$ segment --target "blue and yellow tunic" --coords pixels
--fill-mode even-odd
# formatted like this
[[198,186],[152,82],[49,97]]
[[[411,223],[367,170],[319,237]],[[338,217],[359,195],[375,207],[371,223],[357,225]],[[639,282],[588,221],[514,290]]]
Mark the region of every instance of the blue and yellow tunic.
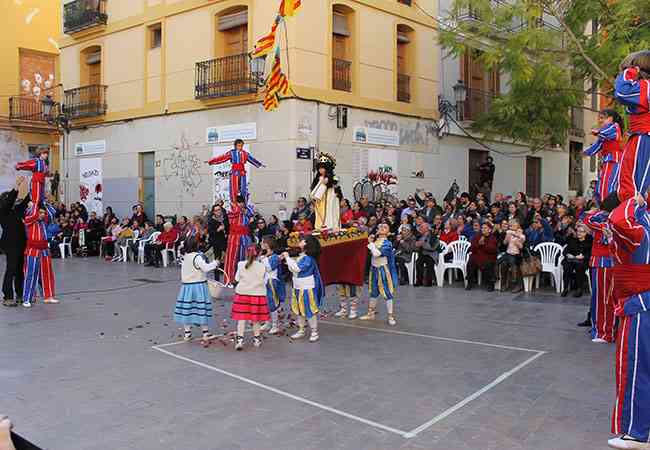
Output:
[[380,296],[387,300],[393,300],[396,290],[396,284],[399,280],[394,255],[393,246],[389,240],[380,238],[376,241],[367,245],[372,254],[369,281],[369,294],[370,298],[377,298]]
[[279,256],[275,254],[271,255],[271,256],[263,258],[263,262],[266,268],[265,281],[269,311],[272,312],[276,311],[282,303],[284,303],[286,296],[286,290],[284,281],[280,279],[281,261]]
[[308,319],[316,315],[320,311],[324,290],[322,281],[316,260],[309,256],[303,254],[298,259],[287,258],[287,265],[293,276],[293,284],[291,304],[292,312],[297,315],[305,317]]

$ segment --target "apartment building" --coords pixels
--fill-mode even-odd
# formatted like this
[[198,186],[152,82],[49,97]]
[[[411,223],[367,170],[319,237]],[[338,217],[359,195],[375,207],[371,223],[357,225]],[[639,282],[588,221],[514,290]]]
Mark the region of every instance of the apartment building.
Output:
[[308,195],[314,153],[320,150],[334,153],[345,196],[352,198],[353,183],[375,168],[388,166],[401,177],[399,189],[405,193],[421,187],[442,192],[448,188],[447,164],[458,164],[451,156],[440,155],[436,131],[439,61],[435,32],[436,0],[379,0],[307,0],[279,31],[283,67],[290,79],[291,91],[275,112],[265,112],[262,107],[263,89],[260,82],[264,61],[249,59],[256,39],[268,33],[279,7],[279,0],[74,0],[63,4],[64,37],[60,39],[64,103],[72,121],[69,158],[64,162],[71,177],[65,182],[69,201],[78,200],[80,169],[101,161],[103,204],[124,215],[136,201],[144,201],[148,214],[197,213],[203,205],[211,204],[220,187],[206,161],[216,153],[227,150],[235,137],[244,137],[251,151],[267,167],[249,170],[251,199],[264,213],[273,213],[283,206],[290,207],[298,196]]
[[0,192],[12,188],[15,182],[16,173],[14,166],[17,161],[26,159],[42,145],[50,149],[50,167],[53,173],[59,170],[59,137],[56,127],[47,123],[42,113],[42,99],[47,95],[54,97],[60,95],[57,39],[60,32],[61,13],[58,2],[49,0],[25,0],[20,2],[3,1],[3,13],[0,17],[0,27],[2,34],[0,53],[3,62],[0,66]]

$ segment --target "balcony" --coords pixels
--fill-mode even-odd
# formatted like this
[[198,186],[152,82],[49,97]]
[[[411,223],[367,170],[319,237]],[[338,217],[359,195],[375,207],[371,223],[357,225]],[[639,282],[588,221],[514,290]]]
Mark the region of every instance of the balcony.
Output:
[[409,103],[411,101],[410,88],[410,76],[403,74],[397,74],[397,101]]
[[584,124],[584,111],[580,108],[571,108],[570,115],[570,123],[569,134],[570,136],[582,138],[585,137]]
[[493,91],[487,91],[471,88],[467,88],[467,96],[463,105],[463,109],[461,117],[461,120],[465,120],[472,121],[477,119],[482,114],[490,110],[493,99],[497,97],[497,93]]
[[90,85],[64,91],[64,103],[65,113],[72,119],[88,118],[101,116],[105,114],[107,110],[106,93],[107,86],[103,85]]
[[352,88],[351,75],[351,62],[345,60],[337,59],[333,59],[332,78],[332,88],[336,90],[351,92]]
[[[481,21],[482,19],[479,10],[470,4],[467,8],[464,8],[461,12],[458,17],[458,21],[464,22]],[[496,7],[504,5],[504,1],[500,0],[492,0],[490,3],[492,8],[496,8]]]
[[11,121],[47,122],[43,115],[42,104],[39,99],[32,97],[24,97],[13,97],[9,98],[9,118]]
[[106,0],[76,0],[64,5],[64,33],[71,34],[99,25],[106,25],[108,16],[106,13]]
[[258,86],[257,81],[260,75],[252,71],[250,57],[247,53],[208,60],[196,63],[195,72],[195,98],[200,99],[207,99],[236,96],[248,94],[254,94],[258,92]]

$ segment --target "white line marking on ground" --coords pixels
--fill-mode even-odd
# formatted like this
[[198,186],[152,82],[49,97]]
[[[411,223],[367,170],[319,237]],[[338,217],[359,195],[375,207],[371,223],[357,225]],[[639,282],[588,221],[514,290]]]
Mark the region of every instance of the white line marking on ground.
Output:
[[514,368],[496,378],[495,380],[456,404],[427,422],[412,430],[405,435],[406,438],[412,438],[439,422],[443,420],[469,403],[476,399],[531,363],[546,353],[540,351]]
[[478,345],[495,348],[533,353],[546,353],[545,351],[504,345],[485,343],[483,342],[451,338],[415,333],[401,331],[395,330],[361,326],[349,324],[334,322],[327,320],[321,320],[320,323],[329,325],[352,328],[368,330],[379,332],[392,334],[426,338],[443,341],[466,344]]
[[232,373],[204,363],[177,354],[160,347],[174,345],[178,343],[171,343],[151,347],[154,349],[175,358],[198,366],[221,374],[249,384],[285,397],[347,418],[376,428],[396,434],[408,439],[411,433],[390,427],[328,406],[289,393]]

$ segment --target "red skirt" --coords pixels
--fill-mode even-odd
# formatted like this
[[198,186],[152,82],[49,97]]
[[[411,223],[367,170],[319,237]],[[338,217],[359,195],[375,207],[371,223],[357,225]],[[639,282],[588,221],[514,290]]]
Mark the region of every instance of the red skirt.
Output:
[[235,294],[232,306],[231,319],[236,320],[265,321],[270,320],[268,305],[268,302],[266,296],[252,296],[237,294]]

